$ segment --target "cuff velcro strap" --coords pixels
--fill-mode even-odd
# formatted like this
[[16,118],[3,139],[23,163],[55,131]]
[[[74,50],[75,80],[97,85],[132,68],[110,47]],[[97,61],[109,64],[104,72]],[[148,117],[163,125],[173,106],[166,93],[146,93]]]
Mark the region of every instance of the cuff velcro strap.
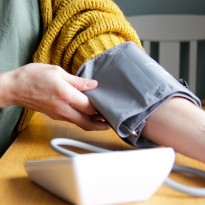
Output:
[[191,101],[198,106],[201,106],[200,101],[193,93],[180,83],[163,68],[143,51],[133,42],[127,42],[108,50],[91,60],[83,64],[78,71],[78,75],[82,77],[89,78],[97,80],[99,84],[96,89],[85,92],[91,102],[103,117],[106,119],[121,138],[135,146],[145,146],[150,144],[150,142],[143,139],[139,139],[142,130],[146,123],[146,119],[152,114],[152,112],[164,102],[171,98],[176,96],[185,98]]

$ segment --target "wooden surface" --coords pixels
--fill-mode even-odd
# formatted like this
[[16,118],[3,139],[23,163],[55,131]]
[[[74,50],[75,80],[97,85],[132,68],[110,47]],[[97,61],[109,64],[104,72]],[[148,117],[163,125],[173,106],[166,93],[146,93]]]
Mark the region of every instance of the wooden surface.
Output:
[[[99,132],[86,132],[75,126],[65,122],[60,122],[54,121],[41,114],[36,113],[28,127],[23,131],[12,145],[1,159],[0,162],[0,205],[14,205],[18,204],[23,205],[49,205],[56,204],[61,205],[70,204],[51,194],[32,182],[28,177],[24,168],[24,162],[27,160],[49,158],[59,156],[59,154],[52,150],[49,144],[50,139],[56,137],[67,137],[83,141],[113,150],[134,149],[119,139],[119,138],[112,130]],[[148,200],[144,202],[128,204],[131,205],[188,205],[205,205],[205,198],[199,198],[188,196],[173,190],[163,184],[158,191]],[[177,174],[171,174],[171,177],[183,183],[195,186],[205,187],[205,181],[196,177],[191,176],[187,177]],[[205,164],[190,159],[180,155],[177,155],[176,162],[179,164],[183,164],[199,168],[205,170]]]

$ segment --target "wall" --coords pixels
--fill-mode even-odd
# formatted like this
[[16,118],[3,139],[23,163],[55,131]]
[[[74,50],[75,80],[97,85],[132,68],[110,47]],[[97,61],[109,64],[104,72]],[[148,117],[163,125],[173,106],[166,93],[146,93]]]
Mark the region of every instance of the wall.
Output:
[[166,14],[170,13],[181,14],[181,13],[186,14],[205,14],[205,0],[114,0],[124,12],[127,15],[132,15],[153,14]]
[[[114,1],[121,9],[124,13],[124,14],[128,16],[133,15],[156,14],[200,14],[204,15],[205,13],[205,0],[114,0]],[[203,41],[199,43],[198,54],[198,58],[197,79],[197,92],[196,94],[201,98],[205,99],[205,41]],[[185,77],[186,79],[186,75],[185,73]],[[186,67],[186,62],[185,65]]]

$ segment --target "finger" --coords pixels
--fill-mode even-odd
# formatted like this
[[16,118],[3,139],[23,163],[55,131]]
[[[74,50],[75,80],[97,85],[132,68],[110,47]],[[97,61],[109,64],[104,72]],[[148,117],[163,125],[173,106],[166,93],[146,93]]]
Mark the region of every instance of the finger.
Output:
[[68,82],[77,89],[81,91],[84,91],[94,89],[97,87],[98,83],[96,80],[85,78],[80,77],[69,74],[68,74],[66,78],[67,83]]
[[67,88],[66,93],[67,98],[67,102],[70,106],[83,113],[85,113],[89,115],[92,115],[96,113],[96,110],[89,100],[87,96],[77,89],[69,84],[65,84],[67,85],[65,87]]
[[110,129],[110,126],[105,122],[98,120],[93,119],[87,115],[80,112],[71,107],[67,106],[63,109],[62,110],[60,120],[62,120],[70,122],[75,124],[83,129],[88,131],[97,130],[105,130]]
[[90,118],[94,119],[95,120],[105,121],[105,120],[100,114],[96,113],[96,114],[90,116]]
[[83,129],[87,131],[98,130],[106,130],[110,129],[110,127],[107,123],[103,121],[97,120],[91,119],[93,118],[86,117],[85,120],[81,121],[83,122],[78,121],[76,124]]

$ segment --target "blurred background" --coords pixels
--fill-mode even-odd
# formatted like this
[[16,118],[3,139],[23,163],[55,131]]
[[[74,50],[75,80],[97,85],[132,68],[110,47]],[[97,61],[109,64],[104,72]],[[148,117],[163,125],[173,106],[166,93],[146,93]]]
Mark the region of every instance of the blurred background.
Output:
[[[159,14],[191,14],[198,15],[196,14],[205,15],[205,0],[149,0],[113,0],[119,6],[126,16],[140,15]],[[197,96],[201,99],[205,99],[205,40],[198,42],[197,70],[197,77],[196,92]],[[186,60],[188,55],[189,45],[184,41],[181,45],[182,54],[181,58],[184,59],[182,65],[179,66],[182,71],[181,76],[186,80],[187,76],[186,69],[188,61]],[[158,60],[158,47],[157,43],[152,46],[151,55],[157,62]]]

